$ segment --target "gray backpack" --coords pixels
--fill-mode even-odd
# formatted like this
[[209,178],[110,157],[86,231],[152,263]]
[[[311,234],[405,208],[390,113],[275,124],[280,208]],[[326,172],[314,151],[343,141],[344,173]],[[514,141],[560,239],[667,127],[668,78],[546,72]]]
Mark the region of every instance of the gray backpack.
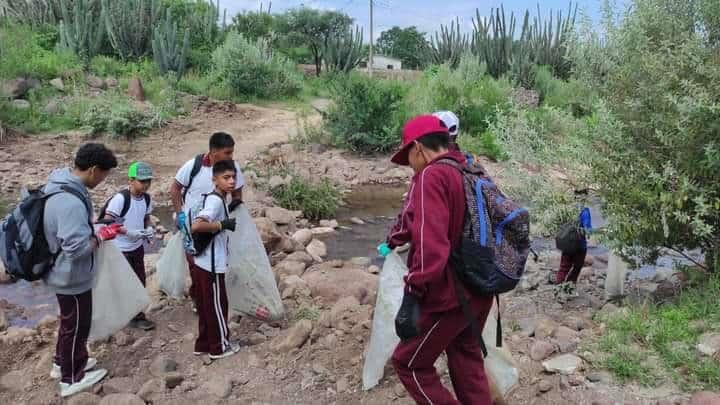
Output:
[[52,196],[64,192],[74,195],[86,204],[84,196],[72,188],[63,186],[61,190],[50,193],[44,193],[42,188],[34,190],[24,190],[21,202],[5,218],[0,225],[0,256],[6,271],[12,278],[33,281],[41,279],[53,266],[59,252],[51,253],[45,234],[43,220],[46,201]]

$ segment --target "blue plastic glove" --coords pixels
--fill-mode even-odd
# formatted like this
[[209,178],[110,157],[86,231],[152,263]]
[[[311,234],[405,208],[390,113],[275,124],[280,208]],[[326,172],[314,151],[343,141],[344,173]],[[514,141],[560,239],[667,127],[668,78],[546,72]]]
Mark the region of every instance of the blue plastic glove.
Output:
[[186,224],[187,217],[185,212],[178,212],[176,216],[176,225],[178,229],[178,230],[182,230],[185,228]]
[[377,248],[378,253],[381,257],[385,258],[386,257],[390,254],[392,250],[388,244],[389,243],[381,243]]

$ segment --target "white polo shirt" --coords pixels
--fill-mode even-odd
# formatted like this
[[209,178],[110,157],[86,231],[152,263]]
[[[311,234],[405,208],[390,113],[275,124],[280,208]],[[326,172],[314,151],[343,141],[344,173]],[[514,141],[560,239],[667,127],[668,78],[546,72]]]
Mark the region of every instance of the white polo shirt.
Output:
[[[211,193],[215,189],[212,179],[212,166],[210,166],[207,156],[205,156],[200,170],[196,175],[186,193],[183,209],[189,219],[191,218],[190,209],[194,209],[197,205],[202,203],[203,196]],[[193,158],[184,164],[177,173],[175,179],[181,186],[186,187],[190,181],[190,177],[195,159]],[[235,162],[237,173],[235,188],[237,190],[242,188],[245,184],[245,180],[239,165]],[[192,216],[198,216],[194,212]]]

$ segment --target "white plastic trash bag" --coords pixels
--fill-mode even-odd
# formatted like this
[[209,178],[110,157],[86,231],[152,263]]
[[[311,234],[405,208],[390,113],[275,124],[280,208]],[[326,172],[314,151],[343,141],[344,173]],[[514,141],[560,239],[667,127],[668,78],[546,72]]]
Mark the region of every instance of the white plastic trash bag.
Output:
[[394,250],[386,258],[379,279],[378,291],[374,313],[370,340],[366,353],[363,371],[363,389],[368,390],[377,385],[382,378],[385,366],[400,340],[396,334],[394,321],[401,304],[404,287],[403,276],[409,271],[399,255]]
[[519,380],[519,371],[505,345],[501,347],[496,346],[498,306],[494,304],[488,316],[482,333],[483,339],[486,343],[488,354],[484,361],[485,370],[489,381],[494,403],[504,403],[504,397],[508,395],[517,384]]
[[256,318],[263,321],[275,321],[280,319],[285,315],[282,301],[274,275],[265,249],[254,222],[245,206],[240,206],[230,215],[237,219],[236,230],[230,234],[229,247],[228,267],[225,279],[230,309],[238,313]]
[[159,289],[169,296],[176,297],[183,297],[186,287],[186,278],[189,273],[189,266],[183,245],[183,236],[182,232],[177,232],[170,239],[162,255],[156,265],[157,279]]
[[150,303],[150,297],[125,258],[117,247],[112,242],[103,242],[97,252],[97,273],[95,286],[92,290],[92,317],[89,337],[90,341],[102,340],[114,334],[125,327],[136,315],[144,310]]
[[605,282],[606,299],[611,299],[623,296],[624,294],[624,283],[628,269],[628,265],[622,258],[611,252],[608,259],[608,267]]

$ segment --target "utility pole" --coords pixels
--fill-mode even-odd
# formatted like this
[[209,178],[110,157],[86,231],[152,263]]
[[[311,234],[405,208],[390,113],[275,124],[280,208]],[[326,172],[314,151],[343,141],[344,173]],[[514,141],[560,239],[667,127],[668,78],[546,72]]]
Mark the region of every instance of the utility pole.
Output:
[[368,73],[371,78],[373,74],[373,0],[369,0],[370,2],[370,43],[369,50],[368,69]]

